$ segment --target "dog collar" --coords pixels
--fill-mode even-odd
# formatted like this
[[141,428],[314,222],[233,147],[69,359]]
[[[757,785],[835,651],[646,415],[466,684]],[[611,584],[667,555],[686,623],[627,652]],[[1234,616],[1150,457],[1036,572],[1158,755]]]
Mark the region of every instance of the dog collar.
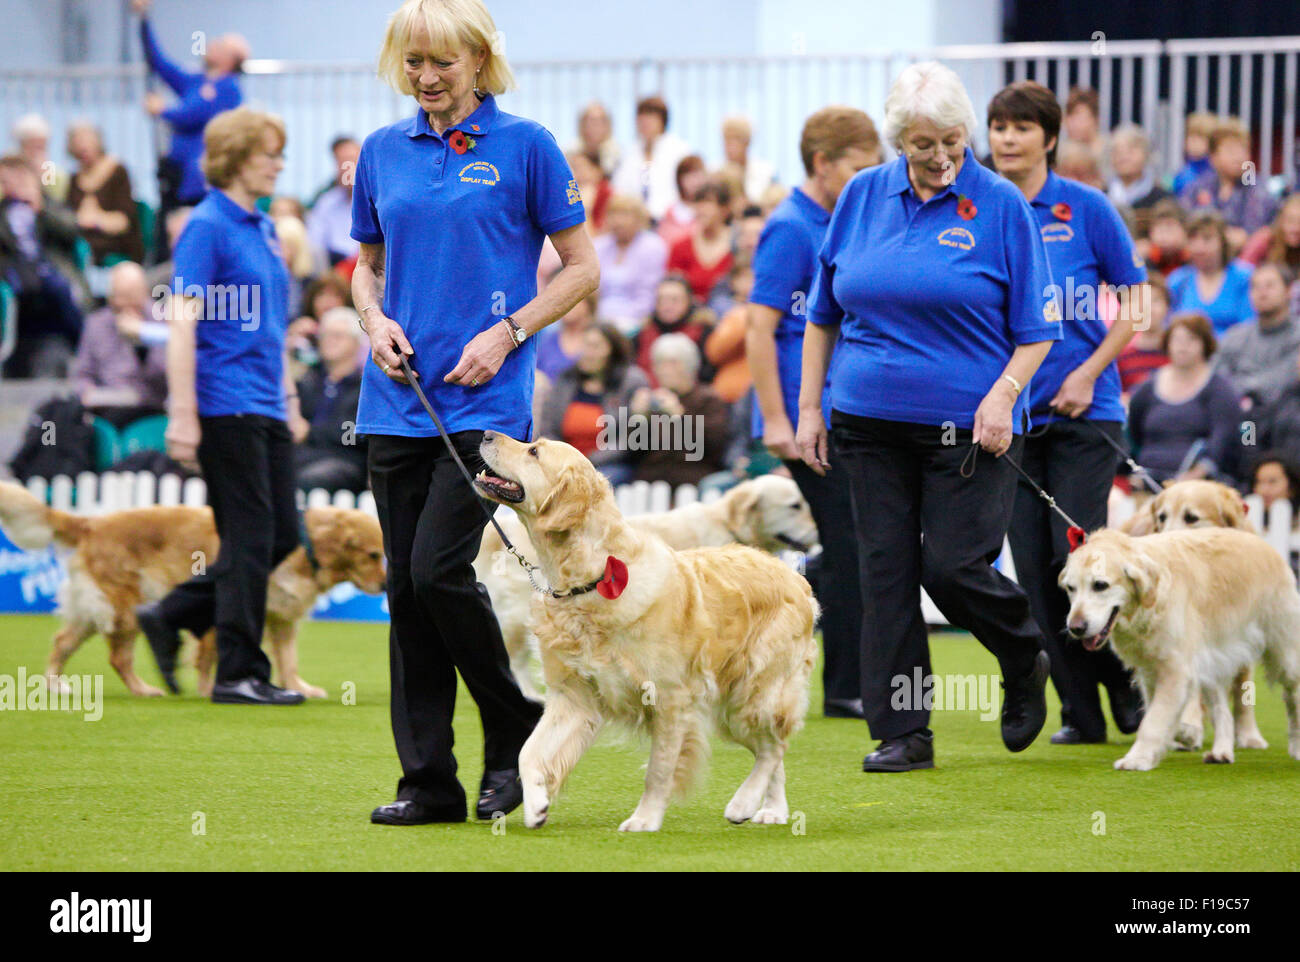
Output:
[[305,551],[313,576],[320,570],[320,565],[314,550],[313,544],[306,527],[305,520],[305,515],[303,511],[297,511],[298,538]]
[[590,583],[563,591],[552,590],[550,594],[556,598],[563,598],[577,596],[596,590],[601,596],[611,600],[619,596],[628,583],[628,569],[624,562],[611,555],[607,557],[605,570],[602,576]]

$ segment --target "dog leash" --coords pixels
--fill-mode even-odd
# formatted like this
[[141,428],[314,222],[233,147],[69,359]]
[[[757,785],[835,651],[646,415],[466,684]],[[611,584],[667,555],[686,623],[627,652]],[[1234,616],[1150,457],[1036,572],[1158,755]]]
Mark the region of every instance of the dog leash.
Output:
[[[1128,451],[1118,443],[1097,424],[1088,418],[1082,417],[1070,420],[1085,424],[1095,431],[1104,441],[1116,451],[1134,476],[1139,478],[1154,494],[1160,494],[1164,489],[1164,485],[1152,476],[1149,471],[1136,462]],[[1039,430],[1032,432],[1026,431],[1026,438],[1034,438],[1039,437],[1046,433],[1052,422],[1048,422]]]
[[[1007,452],[1000,456],[1016,471],[1025,482],[1067,525],[1067,539],[1072,551],[1085,541],[1087,537],[1086,530],[1065,512],[1051,495],[1040,486]],[[973,477],[980,445],[973,441],[971,448],[959,467],[959,474],[966,479]]]
[[493,512],[489,511],[474,486],[473,478],[452,443],[440,418],[428,400],[412,370],[405,355],[398,353],[399,361],[402,370],[424,408],[434,423],[460,471],[475,494],[476,501],[490,523],[494,526],[504,545],[524,569],[531,585],[536,592],[558,598],[580,595],[596,589],[609,575],[608,570],[605,575],[587,585],[580,586],[564,591],[557,591],[539,584],[535,575],[540,568],[526,559],[510,540],[496,519]]

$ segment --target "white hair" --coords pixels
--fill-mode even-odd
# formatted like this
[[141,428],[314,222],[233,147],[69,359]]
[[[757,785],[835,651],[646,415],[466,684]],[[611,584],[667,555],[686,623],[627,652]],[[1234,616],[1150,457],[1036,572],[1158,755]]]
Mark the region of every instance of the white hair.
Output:
[[971,142],[977,127],[976,113],[962,81],[952,69],[936,61],[913,63],[905,68],[895,80],[885,101],[883,132],[885,141],[900,151],[900,137],[917,120],[929,120],[940,130],[961,125],[965,129],[967,143]]
[[352,308],[340,305],[323,312],[318,325],[322,330],[326,324],[336,323],[345,328],[359,340],[362,333],[357,312]]
[[661,335],[653,342],[650,354],[652,364],[664,361],[680,361],[687,371],[697,375],[701,362],[700,351],[695,342],[685,334],[675,332]]
[[30,113],[21,117],[15,122],[12,132],[14,139],[19,142],[32,138],[50,139],[50,127],[44,117],[36,113]]

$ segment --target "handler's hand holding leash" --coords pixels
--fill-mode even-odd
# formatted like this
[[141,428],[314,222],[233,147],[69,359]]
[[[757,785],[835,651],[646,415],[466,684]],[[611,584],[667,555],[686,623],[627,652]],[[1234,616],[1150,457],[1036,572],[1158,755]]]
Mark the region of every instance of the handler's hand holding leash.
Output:
[[[401,327],[397,322],[383,315],[378,305],[369,305],[361,310],[361,328],[370,338],[373,360],[389,378],[399,383],[411,384],[403,370],[403,358],[413,356],[414,352]],[[412,371],[412,376],[419,376]]]

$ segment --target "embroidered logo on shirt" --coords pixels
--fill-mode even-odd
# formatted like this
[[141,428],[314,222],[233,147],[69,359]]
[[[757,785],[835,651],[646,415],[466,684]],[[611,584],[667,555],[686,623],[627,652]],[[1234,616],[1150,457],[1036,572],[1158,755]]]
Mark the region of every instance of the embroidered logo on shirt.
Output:
[[1074,235],[1073,228],[1068,224],[1057,220],[1042,226],[1040,230],[1043,242],[1067,242],[1073,239]]
[[488,186],[495,186],[500,180],[500,174],[495,166],[485,161],[475,161],[462,168],[458,175],[461,182],[482,184]]
[[975,239],[972,233],[967,229],[958,227],[952,227],[941,232],[937,238],[940,245],[955,247],[964,250],[971,250],[975,245]]
[[566,191],[567,199],[570,206],[580,202],[580,193],[576,181],[571,179],[568,183]]

